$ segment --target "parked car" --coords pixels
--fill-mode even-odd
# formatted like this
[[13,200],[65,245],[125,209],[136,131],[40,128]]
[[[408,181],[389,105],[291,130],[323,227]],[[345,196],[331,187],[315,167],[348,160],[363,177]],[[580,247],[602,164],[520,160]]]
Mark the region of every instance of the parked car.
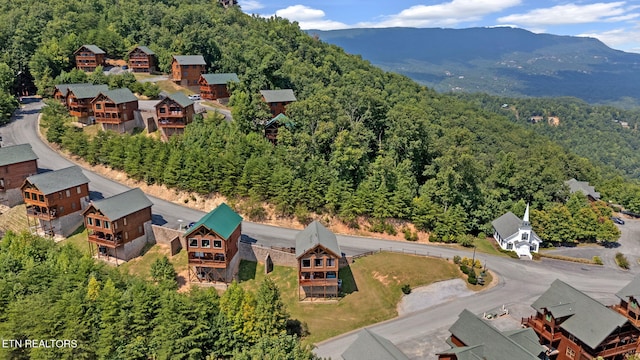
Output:
[[615,223],[620,225],[624,225],[625,223],[626,222],[622,219],[618,217],[611,217],[611,220]]
[[192,94],[194,95],[190,95],[187,97],[191,100],[201,100],[200,94]]

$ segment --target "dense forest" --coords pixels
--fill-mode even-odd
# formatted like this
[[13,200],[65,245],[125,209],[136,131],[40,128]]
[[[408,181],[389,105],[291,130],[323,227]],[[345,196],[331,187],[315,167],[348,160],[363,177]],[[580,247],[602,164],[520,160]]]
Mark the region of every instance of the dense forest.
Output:
[[[520,124],[466,101],[433,92],[400,75],[384,72],[359,58],[307,35],[296,24],[280,18],[249,17],[236,8],[225,9],[210,1],[177,2],[140,0],[123,3],[71,1],[63,4],[42,1],[34,12],[27,3],[6,3],[4,17],[21,31],[3,32],[7,63],[12,67],[28,66],[45,95],[57,77],[71,70],[72,52],[82,43],[95,43],[113,57],[121,57],[135,44],[147,45],[160,56],[160,68],[167,71],[171,54],[203,54],[211,71],[236,72],[241,80],[231,96],[233,124],[211,117],[190,125],[184,136],[164,144],[140,135],[124,136],[102,133],[93,138],[52,121],[54,141],[90,161],[126,171],[133,178],[201,193],[217,192],[230,197],[247,199],[248,213],[260,217],[260,203],[271,202],[281,215],[307,218],[314,213],[329,213],[356,227],[358,216],[370,216],[376,229],[387,229],[387,218],[412,219],[420,230],[432,231],[432,240],[457,241],[467,233],[490,232],[490,222],[522,200],[541,211],[567,199],[568,194],[563,182],[571,177],[599,184],[608,179],[609,173]],[[259,124],[269,116],[259,96],[259,89],[292,88],[299,100],[288,106],[287,113],[296,125],[291,131],[282,129],[277,147],[265,141]],[[63,114],[52,108],[50,114]]]
[[82,254],[72,245],[60,246],[49,240],[25,233],[19,234],[8,233],[0,242],[0,332],[3,341],[46,340],[76,340],[72,343],[46,346],[0,346],[0,358],[25,359],[215,359],[223,358],[246,359],[313,359],[310,349],[302,347],[296,336],[298,322],[290,319],[273,282],[266,278],[255,293],[246,291],[233,282],[221,297],[215,289],[194,287],[187,293],[176,293],[175,271],[165,257],[156,261],[151,268],[154,282],[131,276]]

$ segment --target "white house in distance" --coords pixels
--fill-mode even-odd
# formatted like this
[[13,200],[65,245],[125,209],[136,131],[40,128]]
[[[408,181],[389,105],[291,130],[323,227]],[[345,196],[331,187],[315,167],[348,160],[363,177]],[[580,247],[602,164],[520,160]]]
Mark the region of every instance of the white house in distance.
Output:
[[514,251],[520,256],[526,256],[530,259],[532,259],[531,253],[537,253],[542,240],[538,236],[532,229],[529,220],[529,205],[527,205],[523,219],[521,221],[513,212],[508,212],[498,218],[491,223],[494,229],[494,237],[502,249]]

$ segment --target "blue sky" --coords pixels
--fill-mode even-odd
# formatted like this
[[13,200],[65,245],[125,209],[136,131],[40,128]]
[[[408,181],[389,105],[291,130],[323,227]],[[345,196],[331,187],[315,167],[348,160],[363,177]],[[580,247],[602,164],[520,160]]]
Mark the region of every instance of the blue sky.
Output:
[[458,28],[500,26],[510,26],[522,28],[537,33],[595,37],[614,49],[640,53],[640,0],[626,1],[598,1],[588,0],[578,1],[544,0],[401,0],[394,1],[382,0],[238,0],[244,12],[268,17],[275,15],[298,22],[302,29],[315,29],[326,30],[365,27],[431,27]]

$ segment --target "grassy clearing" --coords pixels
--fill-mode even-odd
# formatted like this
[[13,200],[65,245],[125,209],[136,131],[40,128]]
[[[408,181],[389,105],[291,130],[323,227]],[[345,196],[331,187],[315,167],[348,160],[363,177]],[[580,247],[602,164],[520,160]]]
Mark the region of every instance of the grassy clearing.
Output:
[[[88,231],[82,226],[78,229],[71,235],[66,239],[61,241],[60,244],[72,244],[84,254],[91,255],[90,246],[88,240]],[[95,248],[94,251],[95,254]]]
[[[341,270],[339,276],[343,281],[343,292],[347,294],[340,301],[327,303],[315,302],[298,302],[297,273],[294,268],[276,266],[273,272],[269,275],[276,283],[292,317],[306,323],[311,334],[304,342],[313,343],[371,324],[392,318],[397,316],[397,305],[402,295],[401,286],[408,283],[412,288],[458,277],[459,273],[456,266],[444,260],[392,253],[380,253],[359,259],[349,267]],[[264,265],[243,261],[240,270],[241,285],[246,289],[255,291],[265,276]]]
[[476,247],[477,251],[488,254],[502,256],[508,256],[502,253],[494,246],[495,242],[492,238],[476,238],[474,242],[474,244]]
[[176,85],[173,81],[169,80],[161,80],[163,81],[159,81],[156,83],[160,88],[161,90],[166,92],[169,93],[181,92],[186,95],[194,94],[194,92],[186,88]]
[[170,256],[170,250],[168,246],[155,244],[148,244],[142,251],[143,255],[135,258],[119,266],[122,271],[137,275],[150,280],[150,271],[152,263],[163,256],[167,256],[177,272],[180,272],[182,269],[187,267],[187,262],[186,251],[182,251],[174,256]]
[[17,232],[18,233],[25,230],[28,230],[28,226],[26,214],[26,206],[22,204],[9,209],[4,213],[0,215],[0,230],[4,232],[9,231]]

